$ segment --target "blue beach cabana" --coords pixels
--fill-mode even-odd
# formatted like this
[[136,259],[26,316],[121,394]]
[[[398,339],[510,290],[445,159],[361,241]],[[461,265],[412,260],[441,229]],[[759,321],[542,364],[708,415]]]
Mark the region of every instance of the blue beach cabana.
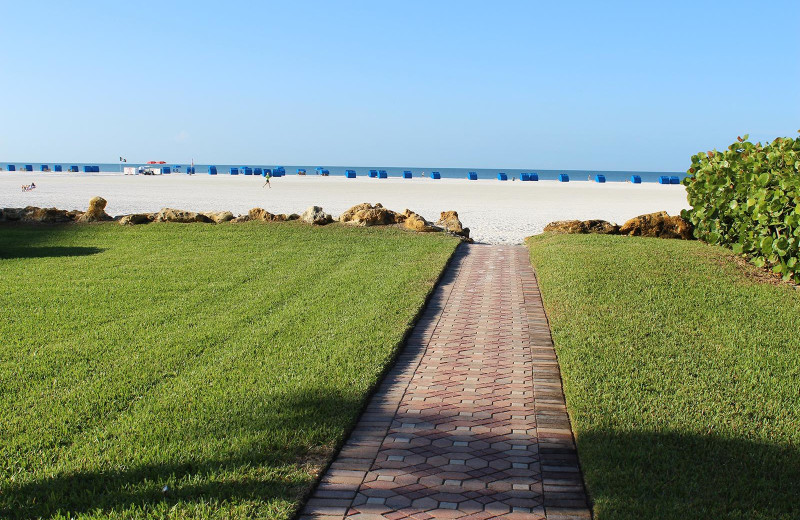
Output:
[[658,181],[659,184],[663,184],[666,185],[670,184],[670,180],[669,176],[659,176]]
[[307,174],[307,173],[306,169],[298,168],[296,172],[297,175],[303,175],[303,176]]
[[436,171],[432,172],[431,173],[431,178],[434,179],[441,179],[441,175],[440,172]]
[[670,184],[680,184],[680,178],[677,176],[671,176],[670,179]]
[[171,168],[168,166],[163,166],[161,169],[161,173],[164,174],[171,174]]
[[244,175],[248,176],[252,176],[253,175],[253,171],[251,167],[243,166],[240,169],[241,173]]
[[49,166],[45,164],[41,164],[43,165],[40,165],[40,171],[45,172],[49,172],[50,170]]
[[630,178],[630,182],[634,184],[641,184],[642,182],[641,176],[637,175],[631,175]]
[[386,179],[388,178],[388,174],[386,170],[379,170],[378,173],[378,178],[381,179]]
[[72,165],[69,167],[69,171],[72,172],[79,172],[79,167],[76,165]]
[[349,169],[345,171],[345,177],[348,178],[356,178],[356,171],[354,170],[349,170]]
[[476,172],[468,172],[468,177],[467,175],[468,180],[478,180],[478,176]]
[[7,165],[7,170],[10,171],[16,171],[16,166],[12,164],[8,164],[10,165]]
[[403,178],[406,179],[410,179],[414,176],[413,175],[412,171],[403,171]]
[[499,172],[497,175],[497,179],[501,181],[507,181],[508,179],[507,174],[504,172]]
[[239,169],[236,167],[230,167],[229,170],[229,174],[232,175],[238,175],[239,173]]
[[208,167],[208,174],[211,175],[217,175],[217,170],[216,166],[212,166],[214,165]]
[[530,174],[528,173],[521,173],[520,176],[520,180],[523,181],[529,181],[530,179]]
[[63,165],[54,165],[54,171],[57,172],[61,172],[63,171],[62,166]]
[[323,176],[329,176],[330,174],[329,170],[327,169],[324,169],[320,170],[320,175]]
[[570,179],[569,178],[568,174],[561,173],[563,174],[559,174],[558,179],[561,182],[569,182]]
[[369,170],[369,172],[368,174],[370,178],[377,178],[378,176],[378,171],[373,169],[374,170]]
[[280,166],[273,169],[272,172],[273,177],[281,177],[285,175],[285,168],[281,166]]
[[93,167],[88,165],[84,165],[83,169],[84,173],[89,173],[93,172]]
[[271,169],[266,168],[262,168],[261,176],[265,177],[269,174],[271,176],[272,176],[272,172]]
[[605,183],[606,181],[606,179],[604,175],[600,174],[596,174],[594,177],[594,182],[599,183]]
[[33,166],[29,164],[30,165],[25,165],[23,169],[24,171],[31,172],[33,171]]
[[254,168],[253,169],[253,175],[259,176],[263,176],[263,169],[261,168],[256,167]]
[[531,181],[539,181],[539,178],[538,173],[535,173],[531,172],[530,174],[529,172],[529,176],[528,180]]

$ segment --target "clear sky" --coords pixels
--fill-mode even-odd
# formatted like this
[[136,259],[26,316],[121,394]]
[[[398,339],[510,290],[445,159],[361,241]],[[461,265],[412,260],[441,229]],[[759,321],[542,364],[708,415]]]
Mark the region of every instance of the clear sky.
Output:
[[797,135],[800,119],[800,0],[748,1],[479,1],[159,2],[66,2],[0,0],[0,161],[114,162],[121,155],[137,162],[152,159],[195,163],[357,165],[672,171],[686,170],[692,153],[730,144],[737,136],[748,132],[754,140]]

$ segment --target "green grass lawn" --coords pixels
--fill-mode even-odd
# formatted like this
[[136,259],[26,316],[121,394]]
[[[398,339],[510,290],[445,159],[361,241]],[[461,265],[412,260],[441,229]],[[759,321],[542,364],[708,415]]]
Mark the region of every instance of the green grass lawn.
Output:
[[537,271],[562,370],[565,391],[583,469],[598,520],[623,519],[800,519],[800,290],[755,281],[752,266],[737,265],[729,251],[697,242],[589,235],[551,235],[531,238],[531,260]]
[[386,367],[458,241],[445,235],[331,226],[316,228],[298,223],[217,225],[153,224],[128,228],[113,224],[55,227],[0,226],[0,518],[288,518],[356,419],[364,400]]

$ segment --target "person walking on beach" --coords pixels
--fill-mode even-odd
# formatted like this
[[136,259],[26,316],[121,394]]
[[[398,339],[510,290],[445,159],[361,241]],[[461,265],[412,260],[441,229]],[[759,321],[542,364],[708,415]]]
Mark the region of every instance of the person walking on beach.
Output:
[[265,183],[262,187],[268,186],[271,188],[270,180],[271,176],[271,173],[268,172],[264,174],[265,178]]

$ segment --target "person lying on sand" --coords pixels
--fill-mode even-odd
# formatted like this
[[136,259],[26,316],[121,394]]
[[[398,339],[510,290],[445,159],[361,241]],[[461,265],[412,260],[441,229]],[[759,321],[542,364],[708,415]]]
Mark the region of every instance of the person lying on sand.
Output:
[[34,184],[33,182],[29,185],[22,185],[22,191],[24,192],[31,191],[36,188],[35,182]]

